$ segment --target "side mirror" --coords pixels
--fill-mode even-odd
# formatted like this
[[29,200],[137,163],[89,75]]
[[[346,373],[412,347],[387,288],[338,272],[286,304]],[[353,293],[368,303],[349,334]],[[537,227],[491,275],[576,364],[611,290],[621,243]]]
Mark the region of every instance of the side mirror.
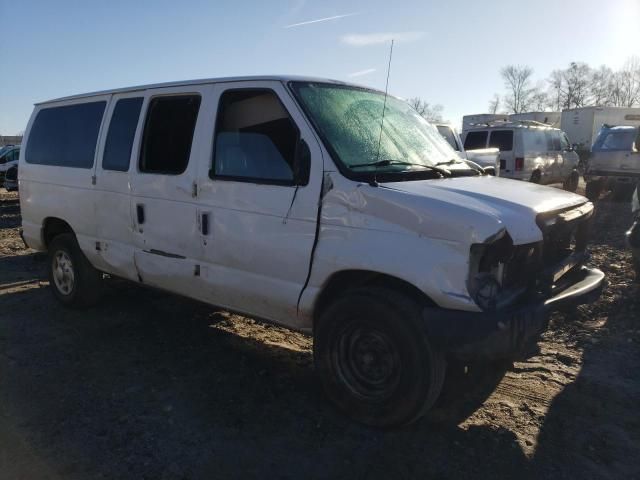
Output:
[[301,138],[299,138],[297,143],[294,167],[294,180],[296,185],[301,186],[307,185],[309,181],[311,166],[311,153],[308,144]]
[[569,151],[577,151],[579,146],[579,145],[574,143],[574,144],[571,145]]
[[496,168],[492,166],[486,166],[488,167],[484,167],[483,170],[486,175],[496,176]]

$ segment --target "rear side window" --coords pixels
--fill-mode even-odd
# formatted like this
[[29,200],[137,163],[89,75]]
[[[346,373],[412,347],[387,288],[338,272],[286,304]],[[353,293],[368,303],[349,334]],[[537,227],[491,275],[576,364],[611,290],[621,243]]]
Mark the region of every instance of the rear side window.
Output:
[[100,101],[60,107],[46,108],[39,110],[30,132],[25,157],[26,163],[56,166],[83,168],[90,169],[93,165],[98,136],[106,102]]
[[118,100],[112,115],[107,136],[102,164],[103,169],[107,170],[124,171],[128,171],[129,167],[131,152],[143,99],[139,97],[137,98],[129,98]]
[[489,143],[489,148],[498,148],[502,152],[507,152],[513,149],[513,130],[495,130],[491,132]]
[[194,131],[201,99],[199,95],[183,95],[185,96],[159,97],[152,99],[149,105],[146,118],[139,167],[141,172],[175,175],[183,173],[187,167],[191,150]]
[[481,149],[486,148],[487,135],[488,131],[473,131],[468,133],[465,139],[464,146],[465,150]]
[[264,183],[290,185],[294,182],[293,169],[298,133],[297,128],[276,94],[270,90],[252,89],[248,90],[228,90],[221,96],[216,127],[214,157],[212,175],[218,178],[256,183]]
[[562,150],[561,145],[561,132],[558,130],[546,130],[547,142],[547,149],[550,151],[558,151]]
[[545,134],[544,130],[536,129],[523,129],[522,131],[524,148],[526,153],[534,152],[538,153],[547,151],[547,137]]

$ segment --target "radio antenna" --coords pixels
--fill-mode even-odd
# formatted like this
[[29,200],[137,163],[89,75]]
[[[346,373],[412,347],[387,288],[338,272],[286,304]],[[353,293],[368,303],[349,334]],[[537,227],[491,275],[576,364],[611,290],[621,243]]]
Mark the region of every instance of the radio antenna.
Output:
[[385,94],[381,119],[380,128],[379,139],[377,148],[376,161],[377,163],[379,160],[380,150],[381,144],[381,140],[383,129],[384,119],[386,108],[386,104],[388,93],[388,88],[390,71],[393,49],[394,41],[392,38],[391,42],[387,74],[385,89]]

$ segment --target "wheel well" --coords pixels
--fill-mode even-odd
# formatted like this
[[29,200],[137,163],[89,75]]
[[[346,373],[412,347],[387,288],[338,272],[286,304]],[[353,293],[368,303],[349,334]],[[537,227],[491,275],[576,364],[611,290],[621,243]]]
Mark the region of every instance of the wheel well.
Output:
[[532,182],[538,183],[534,181],[536,178],[539,182],[541,180],[542,174],[540,168],[536,168],[532,173],[530,179],[531,183]]
[[64,233],[70,233],[74,234],[74,231],[68,223],[61,219],[53,217],[45,218],[43,230],[43,238],[45,246],[48,247],[55,236]]
[[348,291],[365,286],[376,287],[384,287],[407,295],[424,305],[435,306],[437,305],[423,292],[415,286],[408,282],[393,276],[377,272],[362,270],[348,270],[338,272],[332,275],[326,283],[314,305],[314,318],[318,318],[326,307],[330,305],[334,300]]

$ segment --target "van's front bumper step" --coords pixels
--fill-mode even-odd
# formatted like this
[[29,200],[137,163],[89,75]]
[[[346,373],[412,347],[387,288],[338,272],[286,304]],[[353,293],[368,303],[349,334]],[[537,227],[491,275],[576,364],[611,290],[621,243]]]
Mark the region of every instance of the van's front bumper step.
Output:
[[548,325],[549,316],[552,311],[582,304],[591,303],[599,298],[604,284],[604,273],[600,270],[583,267],[569,274],[573,281],[568,287],[549,298],[538,299],[512,308],[499,311],[473,312],[446,310],[430,307],[424,309],[423,315],[429,335],[436,345],[451,356],[464,360],[509,358],[514,359],[522,358],[530,351]]

